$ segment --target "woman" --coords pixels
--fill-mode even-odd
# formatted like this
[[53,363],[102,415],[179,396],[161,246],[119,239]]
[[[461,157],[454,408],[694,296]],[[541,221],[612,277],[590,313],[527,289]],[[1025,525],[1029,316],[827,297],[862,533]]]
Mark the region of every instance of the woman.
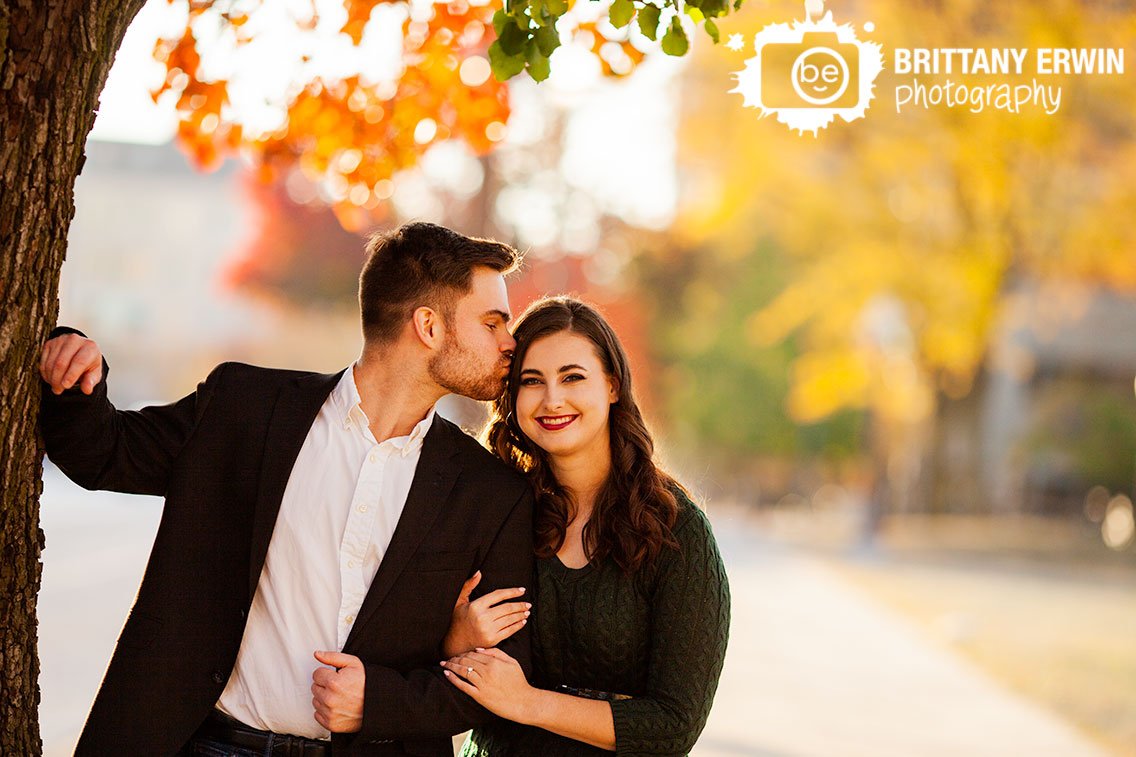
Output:
[[[496,648],[458,654],[443,664],[448,681],[503,719],[474,730],[462,753],[468,757],[591,755],[613,750],[621,754],[684,755],[692,748],[707,719],[723,663],[729,623],[729,596],[725,572],[708,521],[682,488],[653,463],[653,442],[633,397],[627,358],[612,329],[593,308],[567,297],[535,302],[518,321],[514,334],[517,343],[507,391],[495,404],[487,436],[495,453],[529,474],[536,492],[537,604],[533,618],[533,680],[530,686],[517,662]],[[484,602],[477,604],[511,632],[521,625],[519,602],[488,610]],[[480,619],[455,611],[455,636],[469,638]]]

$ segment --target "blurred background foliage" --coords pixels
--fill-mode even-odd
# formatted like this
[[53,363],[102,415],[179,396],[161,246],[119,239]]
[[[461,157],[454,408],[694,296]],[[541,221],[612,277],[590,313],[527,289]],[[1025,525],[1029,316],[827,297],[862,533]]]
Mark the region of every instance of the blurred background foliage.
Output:
[[[667,354],[678,361],[671,416],[698,429],[700,444],[741,454],[748,450],[829,453],[860,449],[875,473],[908,508],[935,509],[934,460],[951,416],[970,413],[975,454],[969,474],[987,477],[976,495],[1025,502],[1021,470],[1039,466],[1043,447],[1026,442],[1025,431],[994,443],[998,420],[989,418],[992,387],[1005,378],[1032,398],[1050,342],[1060,342],[1100,297],[1117,297],[1129,311],[1136,286],[1136,228],[1124,211],[1136,202],[1136,106],[1130,75],[1050,76],[1043,83],[1063,89],[1062,107],[1052,116],[1035,107],[1019,114],[908,106],[897,114],[893,88],[914,78],[884,70],[865,122],[832,125],[816,138],[738,114],[740,99],[721,88],[739,63],[715,50],[697,50],[683,80],[678,169],[682,191],[667,253],[644,255],[650,288],[684,318],[660,331]],[[1136,16],[1127,4],[1070,1],[993,5],[981,2],[892,2],[828,3],[836,21],[852,23],[863,37],[894,47],[1130,47]],[[1087,355],[1054,367],[1057,374],[1090,373],[1092,386],[1109,385],[1114,403],[1080,404],[1080,432],[1050,423],[1045,450],[1063,446],[1081,493],[1096,481],[1130,492],[1133,482],[1131,347],[1117,331],[1082,335],[1098,342],[1086,352],[1124,354],[1119,363]],[[767,23],[801,16],[797,2],[769,2],[742,10],[730,28],[748,39]],[[1045,313],[1022,324],[1022,308],[1040,302]],[[982,449],[995,455],[999,471],[981,471]],[[962,78],[973,85],[1007,81],[1006,76]],[[944,83],[952,76],[922,76],[924,85]],[[1015,416],[1003,421],[1016,429],[1031,423]],[[752,420],[752,434],[736,428],[741,417]],[[1021,330],[1031,332],[1028,349],[1018,344]],[[859,30],[869,20],[876,26],[871,35]],[[1071,491],[1066,510],[1079,504]],[[1020,80],[1031,80],[1031,63]]]
[[[350,308],[363,233],[372,228],[424,216],[475,234],[498,235],[532,251],[519,291],[536,295],[569,287],[622,311],[649,314],[627,326],[650,412],[684,461],[697,460],[724,489],[755,499],[806,496],[834,480],[862,493],[870,535],[885,512],[1080,512],[1084,491],[1097,484],[1131,494],[1134,478],[1132,387],[1136,356],[1125,339],[1136,291],[1136,226],[1128,218],[1136,200],[1136,100],[1129,75],[1041,76],[1063,96],[1052,116],[1033,105],[1020,114],[909,105],[898,113],[893,90],[915,77],[883,71],[865,121],[834,124],[814,139],[760,119],[727,90],[749,51],[732,53],[699,34],[682,67],[659,66],[659,46],[630,19],[646,5],[569,2],[529,31],[559,30],[552,77],[544,84],[496,82],[488,68],[493,3],[301,3],[271,24],[281,5],[174,1],[182,10],[154,48],[165,74],[153,97],[176,107],[178,143],[200,168],[239,153],[250,170],[242,180],[254,228],[223,267],[227,285],[291,307]],[[997,5],[972,0],[848,1],[825,9],[885,48],[1126,48],[1136,36],[1136,16],[1129,4],[1069,0]],[[723,33],[749,39],[766,24],[805,17],[800,0],[764,0],[717,19]],[[268,110],[248,110],[246,76],[284,43],[284,85],[259,92]],[[608,92],[607,110],[581,139],[586,88]],[[653,146],[613,190],[614,164],[638,142]],[[612,102],[660,108],[652,119],[613,120]],[[967,85],[1033,82],[1032,62],[1021,76],[966,76]],[[646,214],[628,204],[674,182]],[[951,75],[920,75],[923,85],[946,84]],[[684,23],[692,28],[706,17],[692,5]],[[588,160],[607,165],[607,173],[579,169]],[[549,5],[511,6],[514,16]],[[635,176],[651,164],[661,173]]]

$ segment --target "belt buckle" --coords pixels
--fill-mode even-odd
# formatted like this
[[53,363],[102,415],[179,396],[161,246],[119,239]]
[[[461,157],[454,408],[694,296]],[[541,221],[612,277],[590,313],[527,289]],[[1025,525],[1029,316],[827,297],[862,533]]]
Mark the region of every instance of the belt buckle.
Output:
[[304,738],[297,738],[295,746],[295,757],[324,757],[330,754],[330,751],[325,743]]
[[301,738],[294,736],[289,735],[274,739],[271,752],[274,757],[304,757],[305,747],[305,741]]

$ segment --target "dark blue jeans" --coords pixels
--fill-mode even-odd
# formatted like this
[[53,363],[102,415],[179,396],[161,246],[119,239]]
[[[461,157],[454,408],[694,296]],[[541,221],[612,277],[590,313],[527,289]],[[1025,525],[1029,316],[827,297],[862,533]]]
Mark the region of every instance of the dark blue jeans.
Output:
[[263,753],[239,747],[232,746],[203,737],[195,737],[192,743],[192,754],[196,757],[264,757],[271,754],[271,744]]
[[267,744],[264,749],[256,750],[245,747],[236,746],[205,736],[195,736],[191,742],[191,754],[195,757],[272,757],[273,745],[279,746],[286,740],[294,737],[283,735],[269,735]]

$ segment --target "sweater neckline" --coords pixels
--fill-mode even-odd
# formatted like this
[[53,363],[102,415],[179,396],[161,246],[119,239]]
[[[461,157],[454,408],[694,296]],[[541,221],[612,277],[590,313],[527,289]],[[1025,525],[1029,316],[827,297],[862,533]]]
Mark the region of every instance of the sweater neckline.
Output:
[[550,558],[547,558],[554,573],[561,576],[573,578],[578,578],[588,574],[594,570],[595,562],[591,561],[587,564],[578,568],[572,568],[564,564],[558,555],[553,554]]

